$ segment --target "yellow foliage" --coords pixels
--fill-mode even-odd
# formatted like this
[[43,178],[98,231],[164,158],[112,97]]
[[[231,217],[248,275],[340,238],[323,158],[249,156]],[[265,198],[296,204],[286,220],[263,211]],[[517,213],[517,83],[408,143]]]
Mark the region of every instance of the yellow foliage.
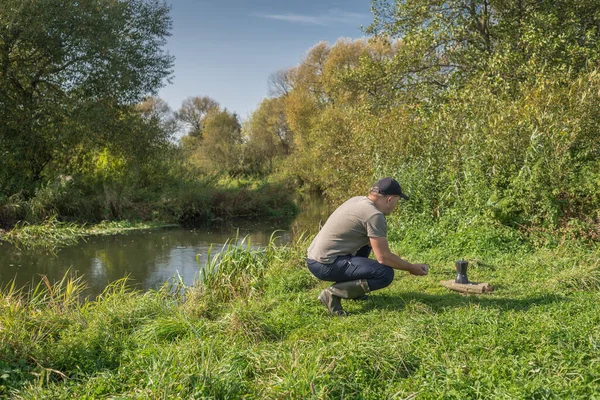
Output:
[[116,180],[120,179],[125,175],[127,162],[124,156],[111,153],[108,148],[105,148],[100,151],[93,154],[92,159],[90,174],[108,181],[108,179]]

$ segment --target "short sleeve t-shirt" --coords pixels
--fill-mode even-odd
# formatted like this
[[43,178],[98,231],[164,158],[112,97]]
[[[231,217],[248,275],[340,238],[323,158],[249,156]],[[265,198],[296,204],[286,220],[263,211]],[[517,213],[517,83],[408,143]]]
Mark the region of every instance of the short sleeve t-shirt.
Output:
[[369,243],[369,237],[387,237],[387,226],[384,214],[376,208],[374,203],[367,196],[357,196],[348,200],[335,210],[328,219],[309,247],[308,252],[308,258],[324,264],[330,264],[340,255],[355,255],[358,250]]

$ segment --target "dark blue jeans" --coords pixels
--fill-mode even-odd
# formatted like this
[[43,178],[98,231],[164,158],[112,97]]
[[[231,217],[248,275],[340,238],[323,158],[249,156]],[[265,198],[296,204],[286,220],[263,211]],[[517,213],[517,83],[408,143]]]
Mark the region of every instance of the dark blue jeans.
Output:
[[320,279],[325,281],[340,282],[362,279],[366,279],[371,291],[381,289],[390,285],[394,277],[394,269],[368,258],[371,249],[370,246],[365,246],[359,250],[355,256],[339,256],[330,264],[323,264],[317,261],[311,259],[307,259],[308,268],[313,275]]

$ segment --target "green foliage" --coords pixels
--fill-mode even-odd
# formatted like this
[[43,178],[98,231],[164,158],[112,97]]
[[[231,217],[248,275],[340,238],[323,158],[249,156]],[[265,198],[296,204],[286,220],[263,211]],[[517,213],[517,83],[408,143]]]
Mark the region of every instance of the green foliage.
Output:
[[275,183],[271,184],[263,182],[254,188],[239,187],[196,185],[181,186],[171,206],[179,222],[185,225],[194,225],[210,223],[214,223],[233,218],[249,218],[259,216],[267,218],[282,218],[296,214],[297,210],[293,200],[291,189],[282,184]]
[[221,111],[213,111],[208,113],[204,121],[203,137],[201,147],[203,151],[203,155],[208,162],[208,167],[209,171],[227,172],[231,175],[235,175],[241,168],[241,146],[242,142],[241,131],[241,126],[236,114],[225,110]]
[[[257,217],[279,219],[288,219],[298,213],[291,188],[283,184],[254,181],[238,184],[226,180],[222,182],[181,180],[177,182],[169,182],[173,187],[162,187],[161,197],[157,197],[156,193],[149,193],[147,198],[137,199],[141,192],[133,192],[129,197],[121,196],[121,216],[129,219],[113,220],[102,219],[103,208],[99,199],[96,203],[93,197],[87,199],[76,189],[70,188],[63,196],[61,191],[50,188],[43,192],[44,196],[35,197],[29,201],[20,201],[0,207],[8,212],[13,208],[12,219],[22,215],[21,222],[17,222],[10,230],[2,235],[0,239],[25,248],[37,246],[52,249],[74,243],[87,236],[113,234],[132,229],[144,229],[178,223],[188,226],[206,226],[210,224],[218,224],[231,219],[245,219]],[[98,209],[84,213],[95,203]],[[78,219],[70,220],[79,211]],[[96,224],[89,224],[90,220],[98,220]]]
[[187,127],[187,134],[180,141],[187,158],[192,165],[207,174],[226,173],[233,176],[239,174],[242,169],[242,147],[241,126],[237,115],[221,108],[217,102],[206,96],[204,97],[195,97],[186,99],[180,109],[176,114],[177,119]]
[[69,245],[75,243],[82,236],[81,229],[76,225],[72,223],[66,223],[57,221],[55,217],[51,217],[42,224],[31,225],[26,223],[17,224],[14,228],[2,237],[2,240],[12,243],[18,246],[28,248],[36,245],[40,245],[51,249],[56,247]]
[[281,98],[267,99],[262,101],[259,107],[245,123],[242,128],[242,136],[245,137],[243,166],[247,173],[262,176],[267,175],[274,172],[278,159],[288,156],[292,152],[293,139],[292,132],[287,123],[284,110],[284,104]]
[[149,208],[152,203],[160,203],[161,196],[169,195],[161,191],[175,190],[180,184],[179,180],[187,179],[176,165],[179,151],[171,146],[164,146],[161,158],[141,160],[134,156],[127,156],[111,151],[107,148],[96,152],[91,151],[86,154],[83,164],[76,168],[73,175],[60,175],[37,188],[30,196],[21,192],[8,198],[0,199],[0,224],[10,227],[19,221],[31,223],[41,223],[50,218],[55,217],[60,221],[81,223],[124,218],[136,219],[161,218],[160,214],[155,216]]
[[461,212],[464,219],[471,219],[479,215],[488,215],[505,225],[521,228],[534,227],[559,228],[574,218],[594,224],[597,220],[598,210],[596,201],[597,191],[590,183],[598,176],[596,156],[600,150],[592,132],[588,128],[597,117],[597,72],[585,73],[568,88],[558,82],[538,81],[533,86],[523,85],[523,95],[517,99],[497,96],[484,80],[462,90],[442,104],[417,113],[411,124],[417,122],[418,127],[390,127],[399,136],[404,136],[401,142],[382,151],[382,159],[391,161],[382,163],[379,169],[382,174],[394,174],[411,190],[416,201],[406,205],[409,214],[426,212],[436,219],[448,212]]
[[599,14],[597,2],[548,1],[544,2],[530,0],[515,2],[499,0],[470,1],[464,0],[441,1],[433,0],[407,1],[373,0],[374,21],[366,30],[369,34],[386,37],[402,37],[402,45],[395,61],[394,80],[399,87],[408,88],[415,84],[441,88],[482,73],[495,74],[514,83],[530,79],[537,74],[570,70],[576,74],[590,65],[596,65],[600,54],[597,47]]
[[170,74],[173,58],[161,49],[171,27],[166,3],[141,0],[131,0],[116,2],[79,1],[25,1],[9,0],[0,4],[0,69],[2,73],[0,96],[0,118],[3,127],[0,133],[0,190],[11,195],[24,190],[30,192],[41,184],[53,179],[53,175],[64,174],[70,163],[77,164],[77,158],[84,149],[97,148],[127,140],[128,131],[120,117],[128,112],[128,105],[138,102],[145,96],[154,92]]
[[59,248],[71,245],[89,236],[100,236],[120,234],[129,231],[165,227],[165,223],[149,222],[109,221],[103,221],[95,225],[89,225],[58,221],[54,215],[42,223],[30,224],[25,222],[19,223],[3,235],[1,240],[11,243],[22,249],[41,248],[53,251]]

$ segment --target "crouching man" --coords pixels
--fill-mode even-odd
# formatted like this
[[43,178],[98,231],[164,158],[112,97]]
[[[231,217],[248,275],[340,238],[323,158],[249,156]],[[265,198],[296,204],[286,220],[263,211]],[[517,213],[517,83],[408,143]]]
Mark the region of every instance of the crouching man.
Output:
[[[359,196],[349,199],[333,212],[312,242],[308,250],[307,264],[311,273],[319,279],[336,283],[321,292],[318,298],[332,315],[341,316],[346,315],[341,303],[341,299],[354,299],[365,298],[370,291],[381,289],[390,285],[394,277],[394,269],[404,270],[414,275],[427,275],[429,268],[427,264],[411,264],[391,252],[387,240],[387,225],[385,216],[390,215],[397,205],[400,198],[408,200],[408,196],[403,193],[398,182],[391,178],[383,178],[372,187],[368,196]],[[372,249],[377,260],[368,258]]]

